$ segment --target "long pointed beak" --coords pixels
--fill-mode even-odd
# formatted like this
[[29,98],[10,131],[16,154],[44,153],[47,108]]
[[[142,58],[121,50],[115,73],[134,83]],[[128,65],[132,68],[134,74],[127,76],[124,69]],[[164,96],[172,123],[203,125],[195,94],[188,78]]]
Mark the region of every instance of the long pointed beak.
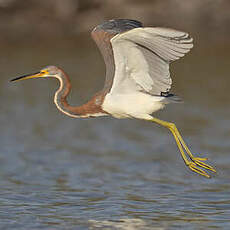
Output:
[[45,75],[39,72],[37,72],[35,73],[29,74],[21,76],[15,78],[10,80],[10,82],[19,81],[29,79],[42,77]]

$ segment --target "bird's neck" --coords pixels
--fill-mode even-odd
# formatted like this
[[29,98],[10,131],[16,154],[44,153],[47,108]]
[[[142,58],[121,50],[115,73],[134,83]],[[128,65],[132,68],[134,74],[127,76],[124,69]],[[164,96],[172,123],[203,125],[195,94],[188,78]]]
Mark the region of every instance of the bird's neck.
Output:
[[101,109],[101,106],[103,98],[100,98],[100,96],[96,96],[92,98],[89,102],[83,105],[79,106],[71,106],[67,101],[67,97],[71,90],[71,84],[68,75],[61,71],[59,75],[56,77],[58,78],[60,82],[60,86],[58,90],[57,90],[55,94],[54,101],[58,109],[65,114],[71,117],[78,118],[85,118],[90,117],[103,116],[107,114]]

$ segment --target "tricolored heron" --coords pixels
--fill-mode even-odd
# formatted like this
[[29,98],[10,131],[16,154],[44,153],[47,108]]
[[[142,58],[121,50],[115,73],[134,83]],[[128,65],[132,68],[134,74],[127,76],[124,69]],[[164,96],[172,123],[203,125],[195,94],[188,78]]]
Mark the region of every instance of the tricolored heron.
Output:
[[208,159],[193,156],[191,152],[185,143],[174,123],[164,121],[152,116],[154,112],[163,108],[168,103],[181,101],[178,97],[168,92],[171,87],[172,81],[169,70],[169,64],[188,53],[193,46],[193,40],[187,33],[167,28],[149,27],[143,27],[141,22],[134,20],[120,19],[110,20],[99,25],[92,31],[92,37],[102,53],[106,66],[106,78],[104,88],[94,96],[85,104],[80,106],[74,107],[68,104],[67,97],[71,88],[71,84],[68,76],[62,69],[55,66],[49,66],[44,68],[38,72],[32,74],[21,76],[11,80],[14,81],[36,78],[43,78],[52,77],[57,78],[60,82],[60,87],[55,94],[54,101],[58,109],[66,115],[77,118],[83,118],[103,116],[112,116],[116,118],[135,118],[149,121],[157,123],[169,129],[172,133],[185,163],[192,171],[209,178],[210,176],[204,169],[216,172],[214,168],[203,162]]

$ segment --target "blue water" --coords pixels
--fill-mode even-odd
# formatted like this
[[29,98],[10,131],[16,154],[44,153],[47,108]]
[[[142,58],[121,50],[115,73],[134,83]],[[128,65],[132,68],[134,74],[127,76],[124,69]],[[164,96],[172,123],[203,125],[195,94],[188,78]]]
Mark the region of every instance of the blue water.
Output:
[[[74,43],[62,44],[57,52],[55,48],[57,44],[36,47],[32,45],[3,48],[0,60],[1,68],[1,109],[0,122],[1,126],[0,139],[0,229],[166,229],[230,229],[230,154],[229,97],[227,88],[230,83],[227,56],[227,50],[218,51],[218,59],[209,53],[210,47],[195,49],[192,54],[174,65],[172,69],[175,86],[173,90],[185,100],[184,104],[168,106],[164,111],[159,112],[155,115],[162,119],[175,122],[195,155],[209,158],[209,163],[217,168],[217,173],[210,180],[190,172],[184,164],[172,136],[166,129],[144,121],[132,120],[118,120],[110,118],[86,119],[73,119],[61,114],[53,103],[53,95],[57,86],[56,80],[33,80],[12,84],[7,80],[18,75],[36,71],[47,64],[59,64],[70,74],[74,86],[70,101],[74,104],[84,103],[103,83],[103,63],[96,49],[88,39],[81,46]],[[49,47],[49,55],[43,56]]]

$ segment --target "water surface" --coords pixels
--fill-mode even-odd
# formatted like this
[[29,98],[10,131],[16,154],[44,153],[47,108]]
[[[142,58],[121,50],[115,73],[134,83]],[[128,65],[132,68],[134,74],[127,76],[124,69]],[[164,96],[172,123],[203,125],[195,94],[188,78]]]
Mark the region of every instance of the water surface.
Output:
[[178,229],[230,229],[230,223],[230,141],[230,131],[229,120],[230,114],[228,85],[230,85],[229,70],[229,60],[230,46],[200,41],[189,55],[172,66],[172,74],[174,81],[173,91],[185,100],[185,104],[171,105],[155,115],[165,120],[175,122],[194,154],[210,158],[209,163],[215,166],[218,172],[212,179],[207,179],[190,172],[184,165],[172,136],[166,129],[144,121],[132,120],[118,120],[106,117],[95,119],[75,119],[67,117],[58,111],[53,102],[53,96],[58,84],[54,79],[40,79],[10,84],[8,80],[18,75],[33,72],[49,64],[61,66],[70,74],[73,88],[70,98],[71,104],[80,104],[86,102],[90,96],[102,87],[104,79],[104,65],[97,48],[86,34],[74,40],[56,41],[51,43],[7,45],[1,48],[0,62],[1,84],[0,94],[1,98],[0,135],[0,229]]

